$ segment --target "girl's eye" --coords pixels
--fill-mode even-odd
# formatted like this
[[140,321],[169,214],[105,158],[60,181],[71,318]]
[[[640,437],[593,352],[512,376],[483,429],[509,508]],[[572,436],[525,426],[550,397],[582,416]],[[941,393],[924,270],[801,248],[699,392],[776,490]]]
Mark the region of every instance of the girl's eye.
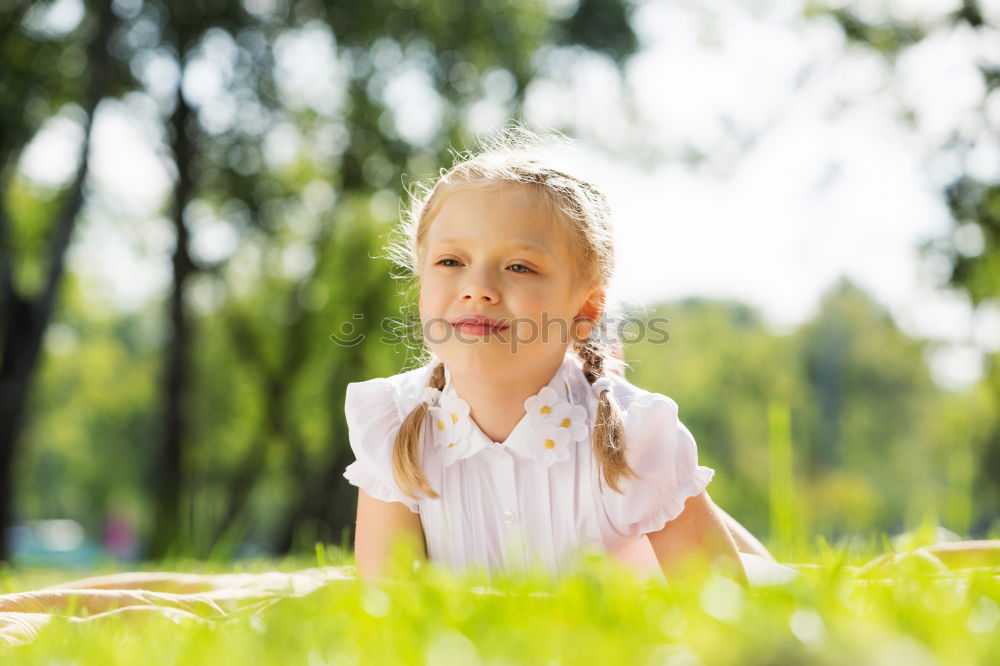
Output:
[[[513,264],[507,268],[516,273],[525,274],[534,272],[532,269],[522,264]],[[446,258],[439,260],[436,264],[447,267],[453,267],[462,265],[460,261],[452,258]]]

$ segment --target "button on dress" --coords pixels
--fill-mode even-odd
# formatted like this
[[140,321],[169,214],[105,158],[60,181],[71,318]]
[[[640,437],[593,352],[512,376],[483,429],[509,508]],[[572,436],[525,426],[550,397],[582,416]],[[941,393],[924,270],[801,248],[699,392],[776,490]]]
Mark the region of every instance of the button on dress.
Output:
[[619,494],[604,484],[590,443],[598,400],[582,371],[582,360],[569,352],[548,384],[525,402],[525,414],[502,444],[489,439],[472,419],[469,407],[452,386],[450,372],[445,367],[445,387],[430,405],[419,447],[423,472],[439,498],[410,498],[399,489],[392,472],[392,447],[401,422],[418,404],[439,360],[395,376],[348,384],[345,407],[351,447],[356,459],[344,472],[348,481],[379,500],[401,503],[419,514],[430,560],[456,570],[483,569],[488,573],[539,567],[555,575],[565,573],[579,555],[594,551],[607,553],[651,576],[662,576],[646,534],[657,531],[681,513],[686,499],[703,491],[715,472],[698,464],[696,441],[678,418],[678,407],[670,397],[638,388],[619,376],[612,376],[612,394],[624,412],[626,458],[640,479],[621,479]]

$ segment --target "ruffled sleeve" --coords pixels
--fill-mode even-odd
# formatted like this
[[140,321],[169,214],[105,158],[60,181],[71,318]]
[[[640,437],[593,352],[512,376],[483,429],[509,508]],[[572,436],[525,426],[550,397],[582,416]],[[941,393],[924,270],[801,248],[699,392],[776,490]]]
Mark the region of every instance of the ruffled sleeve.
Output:
[[630,536],[657,531],[680,514],[687,499],[702,492],[714,475],[714,469],[698,465],[696,442],[692,435],[678,418],[678,408],[673,399],[658,393],[643,393],[630,402],[625,412],[626,459],[640,478],[625,480],[619,483],[622,495],[604,485],[602,492],[606,512],[611,524],[620,532]]
[[356,460],[346,468],[344,476],[351,484],[360,488],[373,497],[388,502],[400,502],[414,512],[418,512],[418,504],[416,500],[404,494],[397,485],[392,470],[392,451],[396,435],[402,423],[402,416],[399,409],[395,389],[387,379],[379,378],[347,385],[345,407],[350,444]]

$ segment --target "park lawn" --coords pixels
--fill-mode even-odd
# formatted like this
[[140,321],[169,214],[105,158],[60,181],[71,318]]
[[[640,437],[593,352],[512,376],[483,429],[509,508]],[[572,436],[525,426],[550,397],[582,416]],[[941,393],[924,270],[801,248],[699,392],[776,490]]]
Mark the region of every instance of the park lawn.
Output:
[[[526,575],[489,580],[462,578],[427,565],[379,586],[339,580],[303,597],[278,597],[264,606],[219,618],[159,617],[73,622],[59,618],[43,628],[37,639],[25,645],[0,648],[0,664],[116,665],[327,664],[651,664],[675,666],[701,664],[877,664],[910,666],[1000,663],[1000,566],[943,571],[915,557],[860,577],[851,557],[828,550],[791,583],[748,590],[727,579],[713,576],[702,583],[666,585],[642,581],[601,557],[587,558],[575,573],[560,579]],[[75,577],[72,573],[19,572],[3,575],[4,591],[18,591]],[[296,570],[317,565],[317,561],[290,560],[239,565],[243,571]],[[202,573],[234,571],[233,565],[173,562],[168,569]]]

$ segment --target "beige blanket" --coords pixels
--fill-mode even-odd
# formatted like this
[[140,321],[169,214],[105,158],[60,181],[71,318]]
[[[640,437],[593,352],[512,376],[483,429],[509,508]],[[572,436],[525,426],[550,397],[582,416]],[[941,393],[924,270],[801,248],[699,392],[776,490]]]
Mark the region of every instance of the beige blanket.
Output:
[[203,622],[243,612],[254,612],[282,598],[304,596],[334,581],[354,580],[353,567],[324,567],[286,573],[279,572],[206,575],[163,572],[130,572],[90,578],[59,584],[34,591],[0,596],[0,644],[18,644],[33,640],[44,626],[56,619],[74,622],[90,622],[114,615],[125,615],[134,620]]

